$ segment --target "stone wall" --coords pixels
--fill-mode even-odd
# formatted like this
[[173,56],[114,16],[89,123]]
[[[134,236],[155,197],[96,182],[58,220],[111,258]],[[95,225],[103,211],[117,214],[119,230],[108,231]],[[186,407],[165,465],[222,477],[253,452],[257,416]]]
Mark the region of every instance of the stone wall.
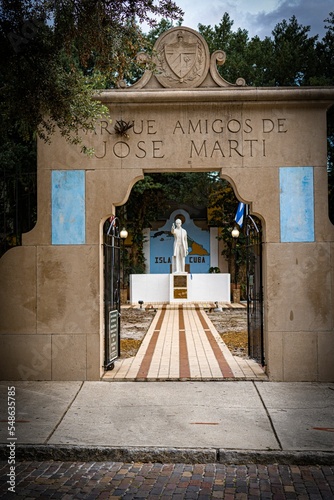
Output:
[[[103,372],[103,267],[101,243],[103,221],[127,200],[132,187],[146,172],[215,171],[232,183],[239,200],[249,204],[251,212],[261,218],[263,224],[264,326],[266,363],[270,379],[290,381],[334,381],[334,229],[328,218],[326,158],[326,111],[334,101],[334,88],[248,88],[239,83],[232,85],[216,76],[212,59],[197,71],[208,72],[193,86],[188,72],[181,78],[167,74],[167,80],[160,80],[153,74],[145,74],[141,83],[133,88],[105,91],[97,97],[110,108],[110,121],[104,120],[97,124],[95,133],[85,136],[84,143],[95,148],[94,157],[85,157],[78,146],[69,145],[59,134],[54,137],[51,144],[40,143],[38,149],[38,221],[36,227],[23,237],[23,246],[8,251],[0,261],[1,286],[0,325],[0,375],[2,379],[98,380]],[[80,202],[84,208],[84,229],[70,219],[68,232],[81,230],[79,243],[74,239],[54,240],[53,235],[56,180],[62,171],[77,171],[84,182]],[[282,195],[283,187],[289,186],[289,176],[300,204],[292,203],[291,197]],[[115,132],[115,122],[133,124],[125,136]],[[182,29],[190,44],[193,34],[193,30]],[[178,32],[176,28],[169,31],[174,37]]]

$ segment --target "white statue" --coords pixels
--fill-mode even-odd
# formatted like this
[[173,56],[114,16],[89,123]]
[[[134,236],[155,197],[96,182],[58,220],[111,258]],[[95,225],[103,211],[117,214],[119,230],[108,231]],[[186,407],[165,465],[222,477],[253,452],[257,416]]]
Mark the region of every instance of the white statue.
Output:
[[174,254],[175,267],[174,272],[179,273],[185,273],[185,258],[188,254],[188,248],[187,231],[181,227],[182,223],[180,219],[177,219],[172,225],[171,232],[174,236]]

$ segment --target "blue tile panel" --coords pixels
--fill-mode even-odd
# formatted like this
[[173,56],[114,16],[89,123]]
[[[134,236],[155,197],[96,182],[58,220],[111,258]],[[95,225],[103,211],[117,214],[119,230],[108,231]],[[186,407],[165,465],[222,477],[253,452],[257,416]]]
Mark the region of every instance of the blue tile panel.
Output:
[[314,190],[313,167],[281,167],[279,170],[280,194],[280,234],[281,242],[313,242],[315,237],[314,234]]
[[85,170],[73,170],[69,171],[52,171],[52,245],[62,245],[85,244]]

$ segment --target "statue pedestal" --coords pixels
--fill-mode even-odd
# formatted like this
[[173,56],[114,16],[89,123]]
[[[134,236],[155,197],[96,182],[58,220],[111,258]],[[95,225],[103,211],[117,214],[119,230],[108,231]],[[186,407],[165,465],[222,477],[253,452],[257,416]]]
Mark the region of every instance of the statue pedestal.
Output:
[[230,303],[231,299],[230,294],[230,274],[220,273],[204,274],[177,273],[173,274],[136,274],[130,275],[130,304],[137,304],[140,299],[145,303],[175,303],[196,302],[200,303],[211,302],[221,302]]
[[170,275],[170,285],[169,289],[170,293],[170,302],[183,302],[188,300],[188,273],[174,273]]

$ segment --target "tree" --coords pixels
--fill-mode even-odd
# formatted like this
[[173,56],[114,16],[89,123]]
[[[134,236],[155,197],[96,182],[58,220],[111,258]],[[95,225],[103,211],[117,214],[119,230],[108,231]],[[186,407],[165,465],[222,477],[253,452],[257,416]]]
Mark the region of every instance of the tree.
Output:
[[60,0],[56,2],[45,0],[0,0],[0,111],[3,118],[1,131],[7,133],[14,125],[16,130],[26,141],[37,135],[48,140],[57,126],[64,136],[74,142],[79,140],[80,132],[92,128],[94,120],[107,110],[91,97],[97,88],[114,85],[117,81],[130,77],[133,67],[132,62],[136,53],[147,43],[136,21],[155,25],[154,15],[167,16],[173,19],[181,17],[182,11],[170,0],[161,0],[157,3],[147,0],[131,0],[120,2],[113,0]]
[[[36,135],[49,140],[56,126],[65,137],[76,144],[81,141],[80,133],[93,128],[95,119],[107,110],[97,100],[91,99],[97,90],[116,86],[118,81],[133,82],[142,72],[133,62],[138,50],[150,51],[157,37],[165,30],[173,26],[173,20],[180,20],[183,13],[172,1],[130,0],[119,2],[115,0],[60,0],[54,3],[47,0],[0,0],[0,111],[2,119],[0,125],[0,156],[3,175],[0,179],[2,221],[8,225],[1,232],[6,239],[8,230],[19,243],[21,231],[28,226],[16,213],[17,209],[26,210],[15,201],[18,193],[29,191],[34,197],[36,182],[26,186],[28,171],[35,176],[36,163],[34,159]],[[333,85],[334,65],[334,12],[325,20],[327,31],[321,42],[315,37],[309,37],[309,27],[299,25],[295,16],[278,24],[273,31],[273,36],[261,40],[257,36],[249,40],[247,30],[233,31],[233,22],[226,12],[218,24],[213,27],[199,24],[199,31],[209,44],[210,53],[222,48],[227,54],[226,63],[218,69],[226,80],[234,83],[238,77],[243,77],[248,85],[258,86],[305,85]],[[165,184],[169,199],[179,200],[190,192],[195,200],[202,198],[203,192],[190,184],[188,177],[175,174],[160,179],[152,176],[153,184]],[[328,160],[330,217],[334,224],[334,176],[333,171],[334,149],[334,108],[328,110]],[[152,29],[147,36],[142,33],[139,24],[145,21]],[[210,186],[211,178],[203,173],[202,186]],[[165,18],[158,23],[154,18],[157,14]],[[35,221],[35,211],[31,210],[31,224]],[[18,168],[17,163],[24,164],[24,168]],[[21,180],[12,182],[16,175]]]
[[218,239],[224,241],[224,246],[222,253],[227,259],[229,273],[233,276],[237,276],[237,267],[241,267],[243,255],[241,249],[244,238],[242,234],[237,242],[232,236],[232,231],[235,225],[234,218],[237,210],[238,202],[233,189],[230,183],[217,177],[215,184],[212,187],[208,200],[208,222],[210,226],[215,226],[220,228]]
[[[328,18],[324,20],[327,31],[320,43],[317,36],[309,37],[310,26],[301,26],[294,15],[288,21],[284,20],[276,25],[272,33],[273,37],[266,37],[263,41],[256,37],[249,40],[243,30],[232,31],[233,21],[230,20],[229,15],[225,13],[220,23],[213,27],[199,24],[199,30],[208,42],[211,52],[220,49],[225,50],[227,54],[226,63],[218,69],[224,78],[233,83],[239,77],[244,77],[248,86],[295,86],[334,85],[334,12],[330,12]],[[329,201],[329,217],[334,225],[334,175],[333,171],[334,157],[334,108],[332,107],[327,113],[328,161]],[[239,60],[242,53],[242,62]]]
[[37,205],[36,152],[35,143],[24,144],[9,142],[2,142],[0,149],[0,212],[1,216],[0,229],[1,233],[0,246],[0,256],[12,247],[21,244],[21,234],[32,229],[36,222],[37,214]]
[[218,70],[223,77],[228,81],[235,82],[237,78],[241,77],[245,78],[244,74],[245,74],[247,67],[247,62],[245,58],[245,53],[247,48],[248,38],[248,32],[245,30],[238,29],[236,33],[231,30],[234,23],[230,18],[229,14],[225,13],[222,18],[221,22],[213,28],[209,25],[207,26],[200,24],[198,26],[198,30],[205,39],[208,44],[210,54],[217,50],[224,50],[227,55],[225,65],[218,67]]
[[[174,24],[172,20],[168,19],[162,19],[158,24],[158,25],[151,29],[146,35],[146,39],[150,42],[151,46],[152,47],[153,47],[155,43],[160,36],[161,35],[168,30],[173,28]],[[177,22],[177,26],[179,26],[182,22],[182,18]]]
[[[327,31],[321,42],[318,43],[316,48],[318,64],[316,74],[311,80],[311,84],[316,85],[334,85],[334,11],[329,13],[329,17],[325,19],[325,26]],[[327,111],[327,126],[328,148],[328,156],[327,160],[329,195],[329,218],[334,225],[334,105]]]
[[219,24],[214,26],[214,28],[211,27],[211,25],[204,25],[200,23],[198,26],[198,30],[205,39],[208,45],[210,53],[212,53],[216,50],[221,49],[227,52],[230,46],[230,42],[233,35],[232,27],[234,23],[230,18],[229,14],[225,12]]
[[137,182],[132,189],[129,199],[126,204],[118,208],[117,212],[122,224],[126,226],[131,233],[133,242],[128,270],[129,273],[141,273],[145,272],[145,260],[143,248],[144,242],[143,230],[151,226],[151,222],[155,221],[164,216],[175,201],[179,205],[187,204],[199,206],[206,206],[213,179],[217,176],[206,173],[196,173],[157,173],[147,174],[143,180]]
[[318,36],[309,37],[310,26],[305,26],[299,25],[295,16],[291,16],[288,24],[285,19],[275,27],[272,33],[274,46],[273,57],[270,74],[276,86],[285,86],[306,85],[310,85],[310,79],[314,74],[316,67],[316,58],[315,47]]
[[[92,96],[100,89],[115,86],[119,80],[125,79],[129,81],[139,73],[133,62],[138,51],[150,45],[143,35],[137,22],[145,22],[152,26],[156,25],[155,16],[159,15],[177,19],[182,13],[171,0],[163,0],[154,3],[150,0],[131,0],[119,2],[115,0],[60,0],[56,2],[45,0],[0,0],[0,151],[1,167],[0,188],[1,226],[1,253],[13,244],[20,244],[22,232],[31,229],[36,219],[36,150],[36,136],[48,141],[57,127],[66,139],[73,143],[81,143],[86,131],[93,129],[95,120],[108,113],[108,109]],[[30,202],[35,205],[27,210],[22,202],[28,192]],[[30,222],[25,220],[25,214],[30,214]]]
[[144,242],[144,229],[150,226],[150,220],[155,219],[159,213],[164,202],[162,195],[163,191],[163,185],[155,180],[152,175],[146,175],[143,180],[136,183],[131,191],[131,195],[127,203],[116,210],[121,222],[121,225],[126,226],[132,237],[132,241],[131,256],[126,274],[135,273],[139,274],[145,272],[145,260],[143,248]]
[[245,74],[240,74],[241,77],[245,78],[247,85],[252,86],[266,87],[267,86],[274,86],[275,81],[271,74],[270,67],[272,63],[274,52],[274,45],[272,40],[270,37],[266,37],[262,41],[257,35],[249,41],[246,53],[248,69]]
[[272,39],[267,37],[262,41],[259,37],[255,37],[249,40],[248,31],[239,29],[235,32],[232,30],[234,22],[230,19],[229,13],[224,13],[220,23],[212,27],[199,24],[198,29],[207,42],[211,53],[217,50],[224,50],[226,54],[226,61],[223,66],[219,66],[218,70],[225,79],[233,83],[240,77],[246,80],[247,85],[256,86],[264,86],[273,85],[268,76],[268,70],[271,63],[274,51],[274,45]]
[[[327,45],[331,46],[333,33],[332,28],[332,17],[326,21],[330,24],[323,44],[319,45],[316,53],[317,37],[308,37],[309,27],[299,25],[294,15],[288,22],[284,20],[276,26],[273,32],[273,39],[267,36],[263,41],[256,37],[249,40],[246,30],[232,31],[233,22],[226,12],[220,23],[213,27],[199,24],[198,30],[206,40],[211,53],[222,48],[227,54],[226,63],[218,69],[226,79],[233,82],[240,76],[244,77],[248,85],[258,86],[301,85],[310,85],[317,74],[320,82],[325,82],[325,76],[321,76],[324,71],[317,63],[320,53],[327,62],[326,68],[331,68],[332,52],[327,50]],[[202,204],[209,207],[209,224],[221,227],[220,237],[225,243],[223,253],[227,259],[230,272],[234,275],[234,264],[239,268],[244,267],[246,257],[244,250],[245,237],[242,231],[237,241],[231,237],[238,201],[230,184],[214,175],[173,173],[175,174],[151,174],[150,177],[155,179],[156,184],[152,185],[153,191],[145,191],[149,196],[140,207],[148,212],[141,211],[141,216],[146,218],[146,213],[157,218],[162,209],[166,210],[172,201],[182,204]],[[173,27],[171,22],[164,20],[156,29],[151,31],[148,36],[153,44],[158,36],[165,30]],[[329,118],[329,141],[334,145],[332,130],[332,122]],[[131,193],[128,205],[140,203],[138,199],[134,201]],[[330,186],[330,199],[333,199],[333,188]],[[327,79],[334,74],[326,70]],[[328,178],[333,180],[332,168]],[[156,206],[155,189],[159,202]],[[140,182],[134,188],[141,190]],[[329,156],[329,165],[333,164],[331,160]],[[136,221],[136,228],[141,225]]]
[[[220,23],[213,28],[209,26],[199,25],[199,31],[209,42],[210,52],[220,49],[225,50],[227,54],[226,63],[219,69],[224,77],[232,83],[240,76],[245,78],[247,84],[253,86],[285,86],[308,85],[333,85],[334,71],[334,14],[330,13],[329,18],[325,20],[328,30],[322,42],[317,42],[317,36],[309,38],[310,27],[299,25],[295,16],[288,21],[284,20],[275,27],[272,33],[274,38],[266,37],[263,41],[256,37],[249,40],[247,34],[242,30],[232,31],[233,22],[225,12]],[[241,232],[238,242],[233,241],[231,233],[237,202],[231,187],[224,182],[217,184],[209,197],[210,223],[221,227],[221,238],[225,245],[223,252],[228,261],[232,276],[235,262],[239,267],[246,256],[241,252],[243,235]],[[334,148],[334,107],[328,111],[328,160],[329,182],[329,215],[334,224],[334,174],[333,170]],[[234,259],[237,254],[238,262]]]

